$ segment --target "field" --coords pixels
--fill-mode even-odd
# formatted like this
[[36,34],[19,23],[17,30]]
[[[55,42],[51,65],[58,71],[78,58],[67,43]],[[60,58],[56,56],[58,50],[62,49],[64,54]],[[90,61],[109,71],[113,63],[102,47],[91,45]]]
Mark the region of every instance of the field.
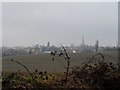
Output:
[[[47,54],[27,55],[11,56],[7,56],[2,58],[3,67],[2,70],[3,70],[2,77],[2,84],[3,90],[8,90],[9,88],[14,89],[16,88],[21,90],[24,89],[29,89],[31,90],[33,88],[36,90],[40,89],[44,90],[48,90],[51,88],[57,88],[54,90],[57,90],[59,88],[82,88],[80,89],[89,88],[97,88],[101,90],[101,89],[112,88],[118,88],[120,83],[120,74],[118,71],[118,53],[116,52],[105,52],[103,53],[74,53],[76,54],[71,53],[64,53],[62,56],[61,57],[59,53],[53,54]],[[65,57],[64,58],[64,54],[67,56]],[[68,63],[69,61],[70,59],[70,63]],[[70,64],[70,68],[69,66]]]
[[[27,71],[24,68],[19,65],[15,63],[10,61],[12,59],[13,59],[22,63],[23,64],[32,72],[36,69],[38,69],[40,71],[56,72],[61,72],[65,71],[65,68],[64,68],[66,65],[66,63],[63,57],[56,56],[54,61],[53,59],[52,61],[52,57],[53,58],[51,54],[39,54],[35,55],[27,55],[11,56],[7,56],[2,58],[3,71],[8,72],[19,71],[17,70],[23,71]],[[76,66],[79,66],[86,61],[90,59],[89,58],[96,54],[97,53],[78,53],[72,54],[74,53],[69,53],[70,59],[71,57],[70,62],[70,67],[78,65]],[[109,61],[115,63],[115,64],[118,63],[118,53],[116,52],[104,52],[103,54],[105,58],[105,59],[108,63]],[[99,58],[98,56],[97,58]]]

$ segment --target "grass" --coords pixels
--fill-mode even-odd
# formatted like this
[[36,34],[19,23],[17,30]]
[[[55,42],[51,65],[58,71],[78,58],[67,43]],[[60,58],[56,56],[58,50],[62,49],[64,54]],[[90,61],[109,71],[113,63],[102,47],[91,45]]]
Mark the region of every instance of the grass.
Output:
[[[30,89],[39,90],[37,89],[43,90],[47,89],[48,90],[54,88],[56,88],[56,90],[59,88],[82,88],[80,89],[89,88],[96,88],[100,89],[113,88],[118,88],[120,83],[120,74],[118,71],[118,56],[117,52],[107,52],[103,53],[75,53],[77,54],[68,53],[70,57],[70,67],[69,72],[66,71],[67,69],[67,64],[65,60],[65,57],[59,57],[59,53],[57,56],[55,54],[53,59],[52,60],[53,56],[49,54],[29,55],[15,56],[3,57],[3,67],[2,80],[3,90],[8,90],[8,88],[14,89],[16,88],[21,90],[24,89]],[[66,65],[66,68],[63,67],[65,67]],[[67,80],[66,78],[67,75]]]
[[[49,54],[39,54],[37,55],[27,55],[11,56],[3,57],[3,71],[10,72],[15,72],[19,70],[25,72],[26,70],[22,67],[19,65],[18,65],[15,63],[9,61],[7,60],[11,60],[12,57],[13,59],[22,63],[26,66],[27,66],[30,71],[32,72],[36,69],[39,69],[41,71],[56,72],[61,72],[65,71],[66,62],[65,62],[64,58],[60,57],[58,59],[58,57],[54,59],[56,60],[52,61],[52,56]],[[88,60],[91,56],[95,54],[96,53],[78,53],[74,54],[70,53],[69,54],[71,58],[71,62],[70,67],[77,65],[78,66],[82,64],[84,62]],[[117,52],[106,52],[102,54],[106,56],[105,57],[106,61],[109,61],[114,63],[118,63],[118,57]]]
[[[86,60],[82,65],[77,64],[77,66],[72,67],[69,71],[67,78],[67,82],[66,79],[66,74],[63,72],[58,72],[50,73],[46,71],[41,71],[38,69],[37,69],[32,72],[30,72],[30,74],[26,72],[26,73],[21,72],[23,71],[11,72],[3,72],[3,78],[2,76],[3,82],[2,80],[3,90],[11,89],[15,89],[16,88],[21,90],[24,89],[30,89],[39,90],[37,89],[44,90],[48,90],[53,88],[57,90],[59,88],[82,88],[80,89],[90,88],[92,89],[97,88],[101,90],[102,89],[110,88],[114,89],[118,89],[119,88],[120,80],[120,72],[119,74],[117,65],[113,64],[113,62],[107,62],[105,57],[107,57],[110,55],[108,55],[104,53],[104,55],[100,53],[98,53],[87,59]],[[114,59],[113,61],[115,60],[115,57],[110,56],[111,57],[110,58]],[[87,52],[86,54],[83,55],[87,55]],[[32,79],[31,77],[32,74]],[[108,60],[108,58],[106,59]],[[12,61],[14,61],[13,59]]]

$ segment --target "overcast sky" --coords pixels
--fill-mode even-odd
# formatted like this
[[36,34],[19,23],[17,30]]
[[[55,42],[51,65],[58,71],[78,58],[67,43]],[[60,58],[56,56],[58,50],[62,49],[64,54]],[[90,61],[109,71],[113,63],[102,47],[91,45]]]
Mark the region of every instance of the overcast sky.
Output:
[[2,3],[0,1],[0,48],[2,45]]
[[82,37],[84,36],[86,45],[87,44],[94,44],[96,40],[99,40],[100,45],[107,46],[117,45],[118,35],[118,6],[117,8],[118,3],[112,2],[102,2],[94,3],[96,2],[91,2],[81,3],[83,2],[75,3],[66,2],[60,3],[61,2],[56,3],[50,2],[52,3],[43,3],[45,2],[34,3],[26,2],[28,3],[22,2],[24,3],[3,3],[2,8],[2,26],[3,34],[2,32],[3,38],[3,46],[30,46],[39,43],[40,45],[44,44],[45,46],[48,41],[52,44],[55,45],[63,44],[66,45],[73,44],[80,45],[82,41]]

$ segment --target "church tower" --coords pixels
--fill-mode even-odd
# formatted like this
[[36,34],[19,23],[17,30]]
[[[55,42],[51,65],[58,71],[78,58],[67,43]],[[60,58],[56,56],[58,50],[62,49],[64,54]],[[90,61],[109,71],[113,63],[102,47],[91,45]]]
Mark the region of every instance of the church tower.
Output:
[[47,45],[48,49],[50,46],[50,42],[48,42]]
[[50,42],[48,42],[47,45],[47,51],[50,51]]
[[80,51],[84,51],[83,52],[86,50],[85,39],[84,41],[84,36],[83,36],[81,45],[80,46]]
[[85,45],[84,37],[83,35],[82,41],[82,45]]
[[81,46],[85,46],[85,42],[84,37],[83,35]]

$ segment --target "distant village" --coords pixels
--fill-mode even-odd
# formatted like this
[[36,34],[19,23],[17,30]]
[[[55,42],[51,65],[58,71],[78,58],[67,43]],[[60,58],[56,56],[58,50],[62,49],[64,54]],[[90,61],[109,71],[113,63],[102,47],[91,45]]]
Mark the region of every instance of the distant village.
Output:
[[[37,44],[32,46],[22,47],[18,46],[10,48],[11,47],[2,47],[2,56],[18,55],[33,54],[49,53],[50,53],[54,51],[61,51],[61,47],[58,47],[50,44],[50,42],[49,42],[45,45],[41,45]],[[72,44],[68,46],[63,46],[66,48],[67,52],[73,53],[88,52],[88,53],[91,52],[99,52],[112,51],[116,51],[118,50],[118,46],[108,47],[99,46],[99,42],[97,39],[94,45],[89,45],[85,44],[84,38],[83,36],[82,42],[81,44],[76,46],[77,45]]]

